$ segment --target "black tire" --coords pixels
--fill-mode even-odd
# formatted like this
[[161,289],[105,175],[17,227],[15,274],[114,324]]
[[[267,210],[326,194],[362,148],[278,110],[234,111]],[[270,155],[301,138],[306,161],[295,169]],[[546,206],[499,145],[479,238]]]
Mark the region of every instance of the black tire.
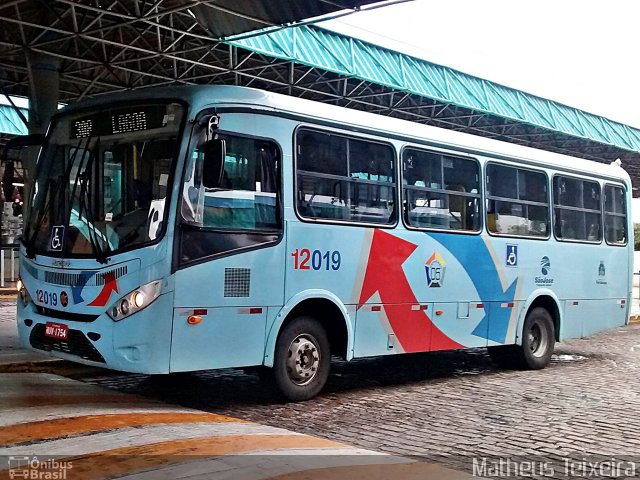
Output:
[[523,368],[527,369],[536,370],[545,368],[549,363],[555,347],[555,331],[553,319],[547,310],[542,307],[537,307],[528,312],[524,323],[522,335],[522,344],[519,350],[519,355]]
[[325,330],[317,320],[307,316],[301,316],[289,323],[281,332],[276,343],[273,371],[273,375],[276,386],[284,397],[295,402],[311,399],[319,393],[326,383],[329,374],[331,357],[330,346]]
[[488,352],[493,361],[501,367],[534,370],[545,368],[549,363],[555,347],[555,334],[554,323],[548,311],[542,307],[536,307],[527,313],[522,331],[522,345],[493,346],[488,348]]

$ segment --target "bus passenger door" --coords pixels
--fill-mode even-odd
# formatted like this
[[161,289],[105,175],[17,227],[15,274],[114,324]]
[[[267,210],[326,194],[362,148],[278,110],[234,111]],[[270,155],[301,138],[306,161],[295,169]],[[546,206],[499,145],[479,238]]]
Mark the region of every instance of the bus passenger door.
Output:
[[281,240],[284,233],[281,203],[281,156],[279,148],[272,141],[230,134],[217,134],[215,139],[209,139],[209,130],[196,128],[194,135],[202,137],[194,145],[195,149],[189,156],[181,198],[179,235],[176,261],[178,269],[175,275],[175,304],[171,359],[171,371],[179,371],[260,365],[264,356],[268,307],[282,308],[284,295],[285,245]]
[[281,307],[284,287],[284,246],[282,242],[272,246],[213,260],[179,270],[175,273],[175,302],[170,371],[183,371],[259,365],[263,363],[268,307]]

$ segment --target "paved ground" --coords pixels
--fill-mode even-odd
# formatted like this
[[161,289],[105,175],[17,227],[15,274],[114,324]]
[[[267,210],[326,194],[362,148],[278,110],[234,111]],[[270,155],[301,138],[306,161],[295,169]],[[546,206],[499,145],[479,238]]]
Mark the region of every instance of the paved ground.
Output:
[[16,363],[44,361],[49,357],[35,353],[25,351],[21,349],[17,335],[17,331],[15,315],[15,296],[6,295],[0,294],[0,366],[10,365]]
[[635,455],[640,462],[640,325],[633,325],[588,339],[571,341],[558,346],[552,365],[545,370],[533,372],[497,370],[483,351],[432,354],[343,364],[335,368],[325,393],[316,399],[302,404],[281,404],[256,377],[239,375],[235,371],[210,372],[167,379],[163,382],[139,375],[83,374],[84,380],[123,391],[134,392],[173,403],[286,428],[383,452],[420,456],[455,468],[468,470],[474,456],[543,456],[562,461],[563,457],[581,458],[586,455]]
[[[494,367],[484,350],[413,355],[338,364],[334,369],[325,392],[314,400],[299,404],[283,404],[268,386],[253,375],[244,375],[232,370],[164,377],[122,374],[97,369],[64,366],[64,375],[94,384],[186,407],[257,422],[385,453],[411,455],[460,470],[471,471],[473,459],[485,456],[494,458],[519,456],[541,462],[550,459],[562,466],[566,457],[578,460],[596,455],[621,457],[632,456],[640,473],[640,325],[633,325],[589,338],[559,344],[550,367],[542,371],[528,372],[501,370]],[[567,478],[557,468],[555,478]],[[0,314],[10,315],[10,309],[0,309]]]
[[0,376],[0,478],[51,478],[81,480],[114,478],[159,479],[183,478],[215,480],[228,478],[262,480],[304,475],[309,480],[325,478],[343,479],[365,477],[375,480],[390,478],[464,480],[471,476],[414,459],[378,453],[322,438],[299,434],[280,428],[266,426],[230,417],[169,405],[153,400],[117,392],[50,374],[36,373],[10,373]]

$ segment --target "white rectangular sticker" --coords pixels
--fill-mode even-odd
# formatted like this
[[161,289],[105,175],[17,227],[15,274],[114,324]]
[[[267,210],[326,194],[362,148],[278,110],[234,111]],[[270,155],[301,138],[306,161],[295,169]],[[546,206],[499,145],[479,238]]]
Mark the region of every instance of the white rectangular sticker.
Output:
[[168,174],[161,174],[159,178],[159,186],[166,186],[168,182]]

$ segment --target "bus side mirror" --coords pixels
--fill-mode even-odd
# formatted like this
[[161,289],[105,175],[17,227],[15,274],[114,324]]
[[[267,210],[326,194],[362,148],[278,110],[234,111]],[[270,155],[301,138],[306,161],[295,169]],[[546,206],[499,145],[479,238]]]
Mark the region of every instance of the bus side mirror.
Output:
[[3,152],[2,157],[2,161],[6,161],[8,158],[8,154],[9,150],[18,150],[25,147],[34,146],[43,146],[45,142],[45,136],[42,134],[31,134],[29,135],[17,136],[8,141],[5,146]]
[[223,139],[213,139],[206,142],[204,146],[204,160],[202,176],[202,183],[207,188],[219,188],[222,183],[224,170],[224,162],[226,154],[226,141]]

